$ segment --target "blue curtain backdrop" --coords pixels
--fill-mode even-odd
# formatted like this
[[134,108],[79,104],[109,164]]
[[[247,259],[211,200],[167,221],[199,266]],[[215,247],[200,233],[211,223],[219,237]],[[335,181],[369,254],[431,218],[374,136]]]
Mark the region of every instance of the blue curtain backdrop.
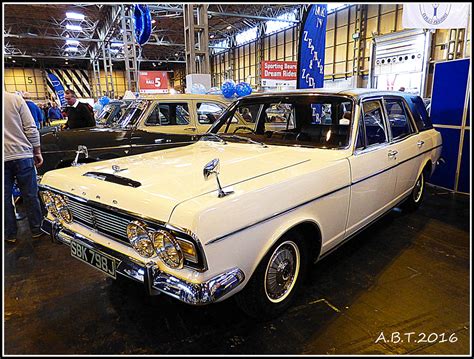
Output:
[[324,69],[325,45],[327,18],[327,4],[314,4],[309,6],[303,18],[303,23],[301,28],[298,55],[298,70],[297,89],[312,88],[322,88],[324,80]]
[[57,96],[60,101],[62,107],[63,107],[67,105],[67,103],[64,97],[64,88],[57,76],[51,73],[48,73],[48,76],[54,88],[55,92]]

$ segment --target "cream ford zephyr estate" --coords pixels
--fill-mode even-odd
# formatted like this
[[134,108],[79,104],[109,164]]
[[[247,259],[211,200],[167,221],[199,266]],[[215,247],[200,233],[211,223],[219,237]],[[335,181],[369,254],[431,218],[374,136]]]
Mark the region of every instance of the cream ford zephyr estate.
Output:
[[[239,306],[249,315],[268,318],[279,314],[290,305],[308,267],[392,208],[400,204],[409,209],[419,206],[423,198],[425,182],[434,170],[441,152],[441,135],[432,127],[421,97],[404,93],[357,89],[353,90],[318,90],[255,94],[234,101],[215,125],[195,143],[185,147],[170,149],[50,171],[41,180],[40,193],[48,212],[42,227],[55,241],[69,245],[71,255],[115,278],[119,275],[143,283],[150,294],[165,293],[186,303],[198,305],[221,301],[234,295]],[[236,118],[245,119],[244,126],[231,126]]]

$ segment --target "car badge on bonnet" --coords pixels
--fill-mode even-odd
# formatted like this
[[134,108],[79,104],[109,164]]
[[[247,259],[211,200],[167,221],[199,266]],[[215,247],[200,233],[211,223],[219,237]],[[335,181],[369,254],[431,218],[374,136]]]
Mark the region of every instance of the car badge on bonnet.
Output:
[[121,171],[127,170],[127,168],[121,169],[120,166],[116,165],[112,165],[112,169],[114,172],[114,174]]

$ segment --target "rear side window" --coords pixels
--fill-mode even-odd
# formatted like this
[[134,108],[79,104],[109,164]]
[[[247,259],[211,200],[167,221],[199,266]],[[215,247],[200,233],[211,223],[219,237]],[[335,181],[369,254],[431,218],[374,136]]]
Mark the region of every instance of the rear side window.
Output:
[[418,130],[421,131],[427,130],[433,128],[430,118],[426,109],[424,101],[419,96],[411,97],[412,109],[413,114]]
[[385,103],[392,136],[394,140],[400,139],[407,136],[413,132],[411,128],[409,119],[405,108],[402,100],[387,99]]

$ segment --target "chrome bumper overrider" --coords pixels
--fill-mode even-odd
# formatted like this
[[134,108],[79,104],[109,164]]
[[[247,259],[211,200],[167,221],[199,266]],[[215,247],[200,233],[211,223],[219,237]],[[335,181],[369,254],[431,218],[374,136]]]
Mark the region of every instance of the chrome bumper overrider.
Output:
[[70,245],[71,239],[77,239],[89,247],[98,251],[112,256],[119,261],[116,271],[120,274],[136,281],[143,283],[147,291],[151,295],[162,292],[186,303],[196,305],[208,304],[216,301],[228,293],[242,283],[245,277],[242,271],[238,268],[234,268],[214,277],[206,282],[198,283],[190,283],[162,271],[152,262],[146,264],[139,262],[132,258],[92,241],[81,235],[68,229],[62,227],[60,223],[44,218],[41,227],[43,232],[49,234],[54,242]]

